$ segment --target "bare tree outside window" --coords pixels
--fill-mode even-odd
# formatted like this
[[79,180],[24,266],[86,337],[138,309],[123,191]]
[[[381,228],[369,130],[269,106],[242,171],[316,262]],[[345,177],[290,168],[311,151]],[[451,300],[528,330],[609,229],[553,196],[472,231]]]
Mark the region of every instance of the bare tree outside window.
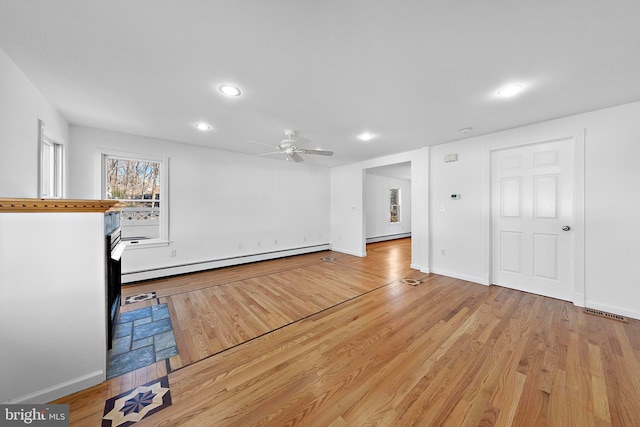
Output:
[[106,180],[106,198],[120,200],[125,206],[121,211],[121,219],[123,238],[128,240],[141,239],[157,239],[159,235],[160,205],[161,162],[146,161],[113,157],[106,156],[105,160]]

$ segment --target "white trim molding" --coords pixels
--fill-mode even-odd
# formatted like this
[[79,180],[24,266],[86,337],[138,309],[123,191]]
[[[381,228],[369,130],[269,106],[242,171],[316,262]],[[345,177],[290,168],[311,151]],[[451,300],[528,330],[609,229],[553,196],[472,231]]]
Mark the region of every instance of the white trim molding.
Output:
[[64,382],[55,385],[11,400],[3,403],[10,404],[28,403],[37,404],[45,404],[57,399],[91,387],[105,381],[106,375],[104,371],[96,371],[77,378]]

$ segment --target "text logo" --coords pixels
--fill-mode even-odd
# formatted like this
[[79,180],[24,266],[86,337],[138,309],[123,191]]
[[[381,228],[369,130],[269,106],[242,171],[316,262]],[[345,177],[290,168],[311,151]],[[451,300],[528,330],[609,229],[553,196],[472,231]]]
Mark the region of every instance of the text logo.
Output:
[[22,426],[29,425],[41,427],[69,427],[69,405],[51,404],[2,404],[0,407],[0,427],[9,426]]

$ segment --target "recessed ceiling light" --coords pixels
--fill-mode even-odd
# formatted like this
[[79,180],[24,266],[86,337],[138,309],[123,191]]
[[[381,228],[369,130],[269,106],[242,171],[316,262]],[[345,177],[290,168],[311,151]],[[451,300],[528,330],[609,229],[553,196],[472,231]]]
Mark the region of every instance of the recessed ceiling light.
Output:
[[211,125],[208,125],[210,124],[199,122],[201,123],[195,123],[194,126],[197,129],[201,131],[207,131],[212,129]]
[[460,132],[463,134],[467,134],[471,132],[473,128],[471,127],[468,127],[460,129]]
[[519,93],[523,89],[523,85],[519,84],[515,84],[507,86],[506,86],[498,90],[497,94],[502,97],[511,97]]
[[367,132],[361,133],[363,134],[358,135],[358,139],[362,140],[363,141],[368,141],[374,138],[375,136],[374,134]]
[[227,96],[234,97],[241,95],[241,90],[237,87],[232,85],[226,84],[219,86],[219,91],[223,94]]

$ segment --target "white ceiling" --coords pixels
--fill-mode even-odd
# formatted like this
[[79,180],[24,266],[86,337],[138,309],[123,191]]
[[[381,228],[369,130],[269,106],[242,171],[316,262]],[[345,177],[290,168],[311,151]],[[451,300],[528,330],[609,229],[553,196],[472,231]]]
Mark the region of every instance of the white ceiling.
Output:
[[[0,0],[0,46],[71,123],[252,154],[270,151],[269,147],[247,143],[248,139],[276,145],[284,136],[283,129],[293,128],[302,138],[302,146],[336,151],[334,157],[306,156],[307,162],[331,167],[629,102],[640,100],[640,0],[561,0],[457,0],[420,0],[396,2],[377,0],[173,0]],[[501,99],[495,95],[498,88],[515,81],[526,86],[517,98]],[[216,89],[222,83],[235,83],[245,92],[241,97],[232,99],[221,96]],[[192,126],[201,120],[212,124],[213,130],[202,134]],[[378,136],[369,142],[360,142],[355,136],[366,130]],[[473,127],[466,136],[459,129]]]

